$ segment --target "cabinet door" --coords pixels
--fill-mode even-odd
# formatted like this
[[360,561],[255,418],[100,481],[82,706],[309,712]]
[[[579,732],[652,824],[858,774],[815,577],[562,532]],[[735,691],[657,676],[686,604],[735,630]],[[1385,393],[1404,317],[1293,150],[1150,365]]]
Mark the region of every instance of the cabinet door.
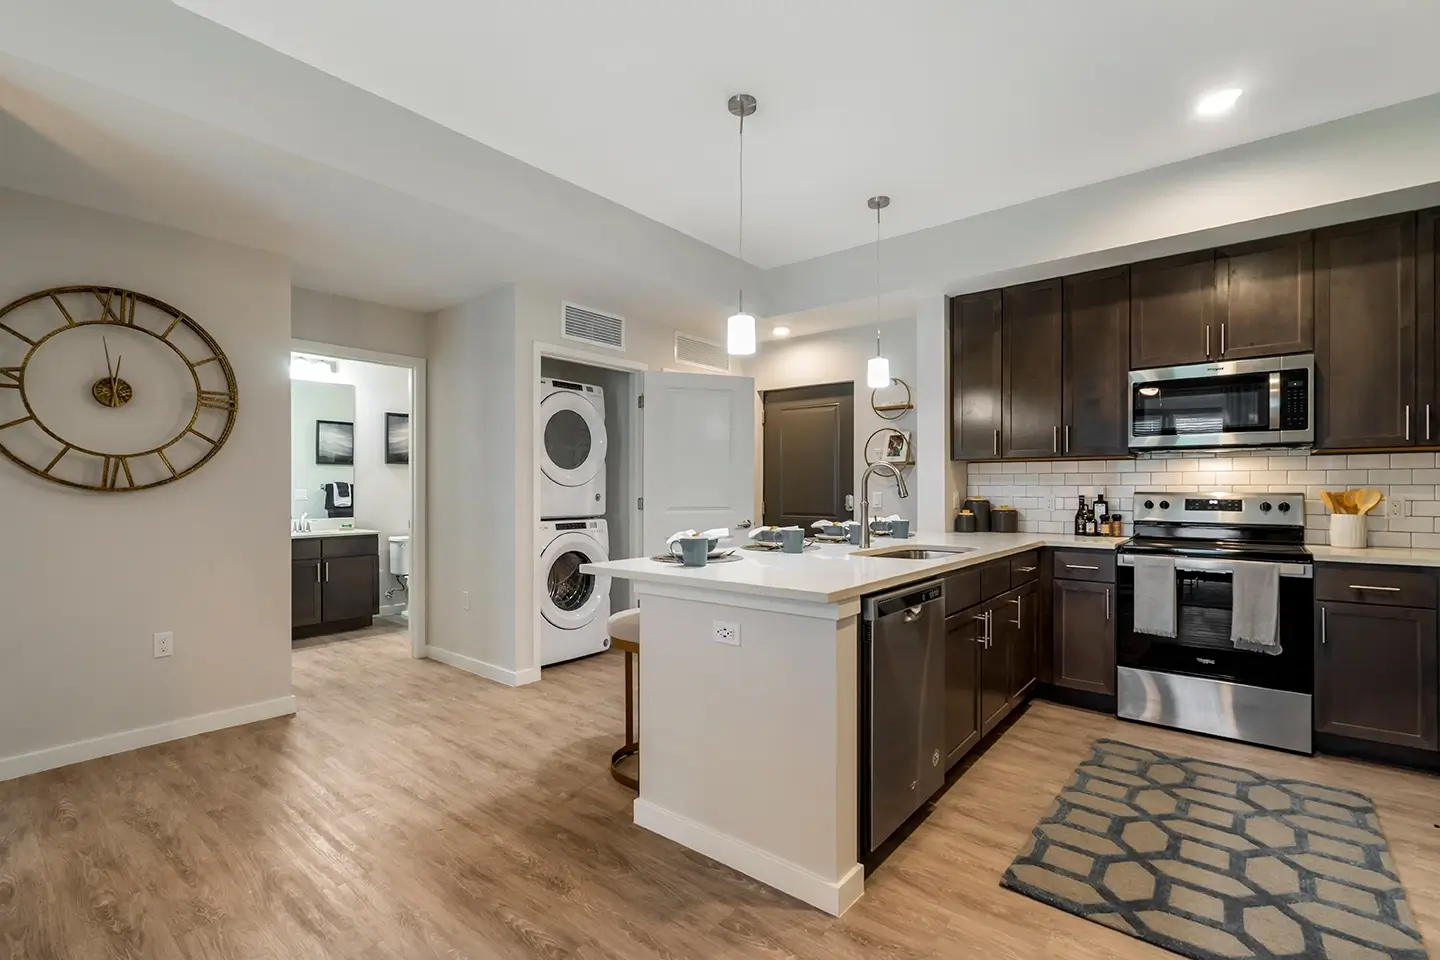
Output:
[[1420,212],[1418,219],[1416,260],[1417,280],[1417,308],[1418,414],[1415,430],[1417,442],[1429,445],[1440,443],[1440,208]]
[[1063,362],[1064,418],[1061,442],[1062,454],[1073,456],[1122,456],[1128,453],[1129,288],[1128,266],[1064,278]]
[[323,559],[322,605],[324,621],[330,622],[374,616],[378,605],[378,556],[356,556]]
[[319,623],[322,619],[322,597],[321,564],[319,560],[292,561],[292,626],[306,626]]
[[1415,442],[1416,373],[1415,218],[1414,213],[1328,228],[1316,235],[1315,270],[1316,305],[1317,447],[1333,449],[1396,447]]
[[1216,276],[1214,251],[1204,251],[1132,265],[1130,284],[1131,295],[1130,368],[1139,369],[1203,362],[1218,345],[1214,319]]
[[1013,608],[1008,594],[986,604],[988,641],[981,649],[980,676],[980,715],[982,736],[989,733],[1008,714],[1010,703],[1010,651],[1016,640],[1011,612]]
[[1437,664],[1436,612],[1430,610],[1347,603],[1321,602],[1317,625],[1319,640],[1315,664],[1315,723],[1317,732],[1428,750],[1440,749],[1440,690],[1440,668]]
[[1215,268],[1218,334],[1211,357],[1227,360],[1311,352],[1314,348],[1314,236],[1308,232],[1220,248],[1216,252]]
[[952,460],[993,459],[999,457],[1002,422],[1003,355],[1002,348],[1002,299],[1000,290],[951,298],[950,305],[952,368]]
[[1059,455],[1062,409],[1062,281],[1056,279],[1004,289],[1003,293],[1004,361],[1004,404],[1002,452],[1006,458],[1039,458]]
[[1013,619],[1013,631],[1009,648],[1009,698],[1011,707],[1017,706],[1034,685],[1037,679],[1039,658],[1038,643],[1041,612],[1040,593],[1037,584],[1031,583],[1018,589],[1009,601],[1006,614]]
[[976,608],[948,617],[945,656],[945,731],[948,759],[947,770],[981,739],[979,712],[980,662],[984,625]]
[[1112,584],[1058,579],[1053,581],[1054,684],[1060,687],[1096,693],[1114,695],[1116,691],[1116,653],[1114,615],[1114,588]]

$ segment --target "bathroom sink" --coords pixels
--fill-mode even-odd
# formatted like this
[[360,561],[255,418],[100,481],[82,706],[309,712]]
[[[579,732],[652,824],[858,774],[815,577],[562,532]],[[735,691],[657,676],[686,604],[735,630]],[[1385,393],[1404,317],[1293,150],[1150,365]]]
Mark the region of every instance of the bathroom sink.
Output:
[[877,551],[866,554],[869,556],[916,560],[937,560],[965,553],[971,552],[976,548],[966,547],[944,548],[925,548],[897,547]]

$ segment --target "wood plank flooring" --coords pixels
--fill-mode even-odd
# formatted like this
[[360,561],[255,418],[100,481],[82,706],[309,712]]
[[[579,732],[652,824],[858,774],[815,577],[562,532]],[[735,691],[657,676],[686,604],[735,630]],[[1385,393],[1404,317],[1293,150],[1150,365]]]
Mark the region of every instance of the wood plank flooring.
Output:
[[998,878],[1096,736],[1363,790],[1374,799],[1430,951],[1440,952],[1440,779],[1353,762],[1302,758],[1144,727],[1049,704],[1034,704],[945,794],[930,817],[868,881],[866,895],[845,917],[835,920],[632,825],[629,793],[610,779],[606,762],[622,731],[621,661],[613,654],[546,671],[543,683],[512,691],[431,661],[411,661],[404,636],[374,631],[295,651],[293,670],[300,714],[0,784],[0,958],[57,958],[533,958],[868,958],[1164,958],[1171,954],[999,888]]

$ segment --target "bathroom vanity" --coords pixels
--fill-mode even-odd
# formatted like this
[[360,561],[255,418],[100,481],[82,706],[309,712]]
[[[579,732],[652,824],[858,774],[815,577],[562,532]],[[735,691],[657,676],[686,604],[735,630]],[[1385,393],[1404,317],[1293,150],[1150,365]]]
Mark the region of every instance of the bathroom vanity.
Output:
[[379,611],[379,532],[365,529],[292,534],[292,640],[367,627]]

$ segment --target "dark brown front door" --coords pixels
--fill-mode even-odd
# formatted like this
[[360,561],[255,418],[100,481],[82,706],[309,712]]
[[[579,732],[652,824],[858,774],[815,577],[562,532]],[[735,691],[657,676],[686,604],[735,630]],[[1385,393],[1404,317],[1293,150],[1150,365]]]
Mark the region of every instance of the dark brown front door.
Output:
[[854,463],[854,385],[849,382],[770,391],[764,393],[763,524],[808,527],[819,519],[840,520],[851,517],[852,508],[847,507],[846,498],[853,493]]

